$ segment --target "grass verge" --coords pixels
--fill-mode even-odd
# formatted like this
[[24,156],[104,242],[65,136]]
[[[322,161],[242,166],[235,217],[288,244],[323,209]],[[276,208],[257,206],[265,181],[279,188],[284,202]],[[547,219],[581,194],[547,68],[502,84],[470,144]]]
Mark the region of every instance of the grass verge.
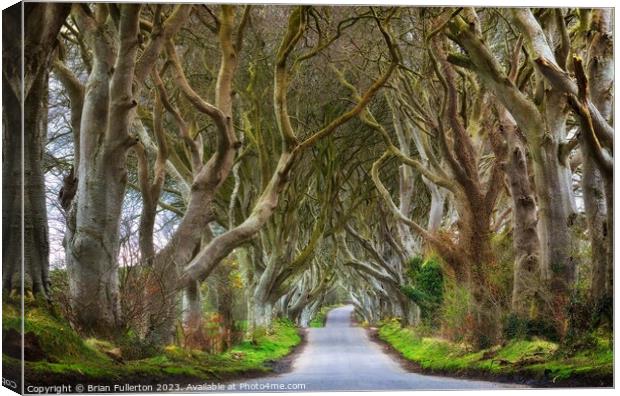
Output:
[[463,345],[456,344],[437,338],[419,336],[413,328],[401,328],[397,322],[388,322],[379,327],[377,335],[379,339],[387,343],[405,359],[413,364],[412,369],[429,373],[524,383],[536,386],[613,386],[613,351],[607,339],[601,337],[595,348],[577,353],[570,356],[562,353],[557,344],[542,340],[513,340],[502,346],[498,346],[480,351],[472,351]]
[[321,307],[320,309],[310,321],[307,325],[311,328],[320,328],[325,327],[328,312],[333,309],[342,306],[341,304],[332,305]]
[[[275,320],[270,331],[261,333],[251,342],[244,342],[221,354],[210,354],[196,350],[189,350],[174,346],[168,346],[160,354],[146,359],[122,361],[106,354],[104,350],[115,349],[110,343],[94,339],[83,340],[71,328],[67,322],[50,314],[46,309],[33,306],[28,308],[25,318],[25,332],[35,341],[38,358],[25,362],[26,379],[27,383],[39,385],[51,385],[60,383],[105,384],[113,384],[123,381],[139,384],[152,384],[172,380],[194,383],[204,381],[224,380],[257,376],[273,370],[274,362],[288,355],[301,341],[301,337],[295,325],[288,320]],[[9,304],[3,304],[3,334],[13,329],[19,331],[20,322],[17,309]],[[19,371],[20,360],[8,355],[3,352],[3,368],[6,372]]]

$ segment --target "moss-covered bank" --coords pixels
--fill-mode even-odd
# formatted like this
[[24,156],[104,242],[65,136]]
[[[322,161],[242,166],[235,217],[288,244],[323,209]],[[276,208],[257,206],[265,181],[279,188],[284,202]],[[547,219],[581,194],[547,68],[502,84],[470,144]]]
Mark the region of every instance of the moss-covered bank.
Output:
[[[288,355],[301,340],[298,330],[291,322],[284,320],[276,320],[271,330],[257,335],[253,341],[244,342],[221,354],[210,354],[196,350],[189,350],[174,346],[168,346],[159,355],[139,360],[124,360],[116,354],[119,348],[108,342],[92,339],[83,340],[72,329],[67,322],[49,313],[46,309],[34,306],[29,306],[25,318],[25,332],[34,345],[27,345],[28,360],[25,364],[27,385],[43,385],[81,383],[112,384],[122,382],[141,384],[155,384],[164,381],[182,381],[188,383],[197,383],[203,381],[217,381],[255,376],[273,370],[275,361]],[[19,331],[20,325],[18,310],[12,304],[3,304],[3,331],[5,335],[12,330]],[[7,355],[3,349],[3,370],[7,373],[18,373],[20,362],[15,353]]]
[[563,353],[555,343],[542,340],[514,340],[504,345],[474,352],[466,346],[453,343],[437,338],[420,336],[413,328],[401,328],[397,322],[391,321],[381,325],[378,330],[378,337],[388,344],[406,360],[413,363],[411,368],[428,373],[526,383],[535,386],[613,386],[613,351],[608,339],[604,337],[599,338],[596,347],[569,355]]

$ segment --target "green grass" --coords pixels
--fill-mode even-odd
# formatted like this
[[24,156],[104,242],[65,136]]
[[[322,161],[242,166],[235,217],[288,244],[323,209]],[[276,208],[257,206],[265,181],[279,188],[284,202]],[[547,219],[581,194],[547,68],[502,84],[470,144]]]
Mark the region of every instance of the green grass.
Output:
[[[252,342],[245,342],[224,353],[210,354],[196,350],[189,350],[174,346],[167,346],[160,355],[144,359],[117,362],[101,351],[115,348],[111,343],[94,339],[84,340],[77,335],[66,322],[51,315],[44,309],[32,307],[27,309],[25,329],[35,333],[47,357],[45,361],[26,362],[26,368],[32,372],[34,383],[38,376],[49,378],[57,375],[60,380],[64,376],[77,375],[94,379],[101,378],[110,381],[126,378],[169,378],[174,376],[191,377],[203,380],[209,380],[232,377],[247,372],[255,372],[270,371],[269,363],[285,356],[302,340],[294,324],[285,320],[275,320],[272,328],[256,337]],[[18,310],[8,304],[3,304],[3,331],[12,328],[19,329]],[[20,361],[3,354],[3,365],[18,367]]]
[[320,309],[310,321],[307,325],[311,328],[320,328],[325,327],[328,312],[333,309],[342,305],[336,304],[322,307]]
[[457,373],[468,372],[500,376],[508,376],[512,375],[542,380],[550,380],[554,382],[579,377],[595,376],[599,378],[609,377],[610,384],[613,376],[613,352],[605,338],[601,337],[596,348],[570,356],[565,356],[555,343],[542,340],[513,340],[502,346],[498,346],[480,351],[473,351],[465,345],[452,343],[438,338],[419,336],[413,328],[401,328],[397,322],[386,322],[379,329],[379,337],[388,343],[404,357],[418,364],[421,368],[431,371],[447,373]]
[[[24,333],[34,333],[43,351],[50,361],[59,361],[99,362],[110,359],[106,355],[91,347],[77,335],[66,321],[50,313],[45,307],[40,307],[35,301],[31,301],[25,306],[24,325]],[[18,309],[12,304],[3,302],[2,315],[3,333],[12,328],[20,333],[21,322]]]

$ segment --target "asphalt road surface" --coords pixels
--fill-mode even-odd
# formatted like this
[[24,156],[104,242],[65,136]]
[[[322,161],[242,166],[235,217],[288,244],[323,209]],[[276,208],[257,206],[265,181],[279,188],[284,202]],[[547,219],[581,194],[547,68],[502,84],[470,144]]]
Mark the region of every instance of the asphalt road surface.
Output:
[[286,391],[336,391],[393,390],[482,389],[514,388],[514,385],[480,381],[467,380],[417,374],[408,372],[389,356],[382,351],[380,346],[369,339],[364,329],[352,326],[351,321],[352,305],[331,310],[327,318],[326,327],[309,329],[307,336],[307,344],[302,352],[295,360],[292,371],[281,375],[248,380],[236,384],[236,391]]

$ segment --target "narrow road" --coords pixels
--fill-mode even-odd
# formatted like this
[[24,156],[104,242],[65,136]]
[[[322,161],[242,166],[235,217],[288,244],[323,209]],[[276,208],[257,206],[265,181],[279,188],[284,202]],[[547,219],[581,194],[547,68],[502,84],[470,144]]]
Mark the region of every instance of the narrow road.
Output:
[[309,329],[307,344],[294,363],[292,371],[281,375],[247,380],[242,383],[237,383],[237,391],[289,391],[350,390],[354,391],[371,390],[399,390],[476,389],[512,388],[512,385],[480,381],[474,381],[418,374],[407,372],[395,361],[381,350],[380,346],[369,339],[364,329],[352,326],[351,321],[352,305],[331,310],[327,318],[326,327]]

